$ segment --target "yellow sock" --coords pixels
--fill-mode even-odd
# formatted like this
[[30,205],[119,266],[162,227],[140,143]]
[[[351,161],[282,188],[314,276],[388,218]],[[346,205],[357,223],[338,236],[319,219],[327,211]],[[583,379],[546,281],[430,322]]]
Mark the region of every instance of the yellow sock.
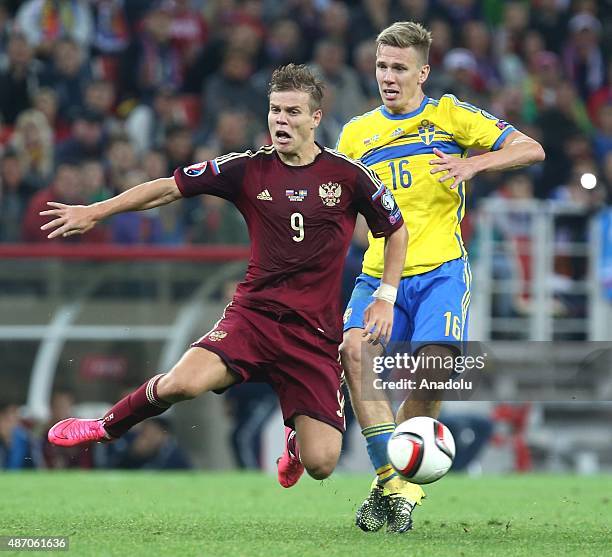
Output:
[[394,494],[399,494],[404,497],[412,503],[420,505],[422,500],[426,496],[420,485],[411,483],[399,477],[393,477],[384,484],[384,490],[383,495],[387,496]]

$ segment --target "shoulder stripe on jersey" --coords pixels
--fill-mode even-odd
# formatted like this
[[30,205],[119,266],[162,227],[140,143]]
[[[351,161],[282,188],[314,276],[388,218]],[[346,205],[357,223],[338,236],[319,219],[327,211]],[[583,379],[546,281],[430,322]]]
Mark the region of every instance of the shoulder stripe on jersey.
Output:
[[338,136],[336,143],[334,147],[337,150],[339,146],[340,140],[348,127],[352,123],[360,120],[380,110],[380,107],[377,107],[363,114],[354,117],[344,124]]
[[448,154],[461,154],[465,151],[454,141],[434,141],[428,145],[421,143],[413,143],[383,148],[361,159],[364,164],[371,166],[379,162],[421,154],[433,154],[433,148],[437,148],[441,151]]
[[454,104],[455,105],[461,108],[463,108],[473,113],[479,113],[480,109],[469,103],[460,101],[453,95],[451,94],[447,94],[442,96],[450,99]]
[[220,166],[230,161],[232,161],[242,157],[247,157],[251,158],[261,153],[266,154],[271,154],[274,152],[274,148],[271,144],[270,146],[263,146],[255,152],[248,150],[244,152],[234,152],[223,155],[217,157],[211,161],[215,166],[215,168],[217,175],[220,171]]
[[344,159],[352,164],[357,166],[369,175],[375,183],[378,183],[379,179],[378,175],[371,169],[365,165],[359,160],[353,159],[342,153],[325,147],[325,150],[330,152],[330,153],[340,157]]
[[346,125],[364,118],[371,114],[375,113],[380,110],[380,106],[379,106],[363,114],[354,117],[348,121]]
[[324,147],[325,151],[337,157],[341,158],[345,160],[351,164],[357,167],[362,171],[369,177],[372,184],[377,190],[372,194],[374,198],[381,194],[385,187],[383,183],[375,172],[371,169],[366,166],[361,162],[357,160],[352,159],[344,154],[326,147]]

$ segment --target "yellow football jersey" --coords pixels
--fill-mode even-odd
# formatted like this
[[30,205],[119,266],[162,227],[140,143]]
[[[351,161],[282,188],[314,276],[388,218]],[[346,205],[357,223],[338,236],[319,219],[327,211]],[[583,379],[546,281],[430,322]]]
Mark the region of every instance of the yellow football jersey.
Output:
[[[383,106],[352,119],[342,129],[335,149],[354,159],[358,159],[375,171],[387,187],[392,191],[401,210],[409,233],[409,241],[403,277],[428,272],[446,262],[466,255],[461,235],[460,225],[465,210],[465,182],[454,190],[450,189],[451,181],[439,182],[440,174],[431,174],[434,147],[453,156],[466,157],[468,149],[497,150],[514,127],[469,103],[462,102],[452,95],[444,95],[438,100],[425,97],[418,109],[406,114],[396,115],[389,112]],[[364,257],[363,272],[381,278],[383,270],[384,238],[375,239],[369,234],[369,247]]]

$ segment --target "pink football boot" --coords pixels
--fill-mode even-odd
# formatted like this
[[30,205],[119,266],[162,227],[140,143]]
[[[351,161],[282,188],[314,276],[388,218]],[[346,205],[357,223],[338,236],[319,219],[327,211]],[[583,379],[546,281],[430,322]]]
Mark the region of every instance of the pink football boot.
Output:
[[48,439],[51,444],[59,446],[68,447],[94,442],[104,442],[112,439],[104,429],[102,420],[68,418],[57,423],[48,431]]
[[277,460],[278,474],[278,480],[281,486],[288,488],[296,484],[304,472],[304,467],[300,460],[295,430],[285,426],[285,449],[282,456]]

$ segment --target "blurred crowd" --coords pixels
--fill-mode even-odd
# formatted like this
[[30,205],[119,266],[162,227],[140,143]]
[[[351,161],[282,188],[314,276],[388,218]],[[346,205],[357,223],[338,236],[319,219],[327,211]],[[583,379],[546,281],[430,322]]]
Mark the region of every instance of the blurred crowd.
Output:
[[[268,143],[266,87],[273,67],[289,62],[310,63],[325,80],[324,120],[318,131],[318,141],[333,147],[343,124],[352,117],[380,104],[374,72],[376,33],[395,20],[420,20],[432,30],[434,40],[431,52],[432,74],[424,89],[432,98],[448,93],[486,109],[541,141],[547,151],[546,163],[518,176],[486,174],[473,182],[472,205],[482,196],[543,198],[590,208],[609,202],[612,179],[612,81],[610,3],[591,0],[430,0],[39,0],[0,0],[0,242],[43,241],[41,210],[49,199],[78,204],[104,199],[144,181],[170,174],[177,166]],[[204,196],[159,210],[118,216],[86,237],[87,241],[133,244],[242,243],[248,240],[240,215],[223,201]],[[581,178],[590,173],[598,179],[596,188],[584,189]],[[61,241],[83,241],[75,236]]]
[[20,407],[16,404],[0,404],[0,470],[53,469],[102,469],[106,468],[156,470],[174,470],[191,468],[192,464],[187,453],[178,443],[173,433],[171,422],[162,417],[147,420],[137,426],[116,442],[107,444],[92,444],[85,446],[68,448],[51,445],[46,437],[49,427],[58,421],[75,415],[75,394],[69,390],[56,390],[51,397],[49,422],[43,423],[23,417]]

